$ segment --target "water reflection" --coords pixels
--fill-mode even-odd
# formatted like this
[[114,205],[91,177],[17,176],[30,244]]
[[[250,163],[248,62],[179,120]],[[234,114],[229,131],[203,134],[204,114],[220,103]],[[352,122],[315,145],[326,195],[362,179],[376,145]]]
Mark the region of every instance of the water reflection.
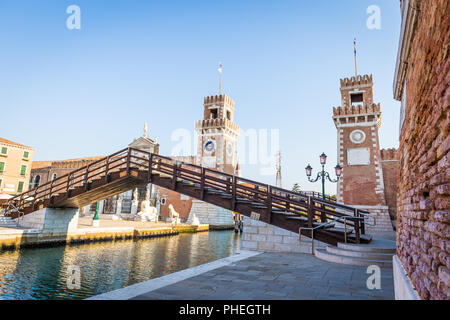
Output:
[[[47,248],[25,249],[0,253],[0,299],[81,299],[127,286],[191,267],[206,263],[232,255],[239,246],[239,235],[229,231],[213,231],[193,234],[182,234],[178,236],[135,241],[131,240],[79,245],[62,246]],[[72,265],[79,266],[81,271],[81,289],[67,289],[68,268]]]

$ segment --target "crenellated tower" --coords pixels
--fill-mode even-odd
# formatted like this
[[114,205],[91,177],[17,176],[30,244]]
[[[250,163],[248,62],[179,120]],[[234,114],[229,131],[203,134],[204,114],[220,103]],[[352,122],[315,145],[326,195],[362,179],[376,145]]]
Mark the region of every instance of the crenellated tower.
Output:
[[236,163],[236,145],[240,130],[239,126],[233,122],[234,118],[235,103],[231,98],[224,94],[220,95],[210,96],[204,98],[204,115],[203,119],[196,122],[195,127],[198,137],[198,142],[196,163],[201,166],[218,170],[230,174],[234,174]]
[[337,150],[339,163],[343,168],[343,173],[338,185],[337,196],[338,202],[350,205],[373,206],[386,206],[378,130],[381,124],[381,111],[380,104],[373,103],[373,75],[359,75],[355,77],[340,79],[341,106],[333,108],[333,119],[338,132],[337,137]]

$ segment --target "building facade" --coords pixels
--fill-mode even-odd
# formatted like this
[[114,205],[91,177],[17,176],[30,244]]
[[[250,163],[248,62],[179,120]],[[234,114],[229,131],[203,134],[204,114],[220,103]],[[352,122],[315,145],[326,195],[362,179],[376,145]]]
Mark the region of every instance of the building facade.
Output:
[[[376,226],[368,226],[368,231],[393,231],[393,223],[390,218],[395,216],[395,209],[392,198],[396,198],[396,186],[392,184],[386,185],[385,177],[389,176],[389,181],[396,179],[398,162],[395,151],[391,152],[381,150],[378,133],[381,123],[381,105],[373,103],[373,95],[374,87],[372,75],[359,75],[349,78],[340,79],[341,106],[333,108],[333,118],[337,131],[337,155],[339,163],[342,168],[342,175],[337,185],[337,201],[341,203],[369,211],[376,219]],[[390,161],[388,170],[386,162]],[[387,198],[391,199],[388,204]]]
[[450,24],[449,20],[450,4],[449,0],[401,0],[402,23],[396,70],[394,80],[394,98],[401,102],[399,159],[400,163],[397,203],[397,252],[394,258],[394,274],[395,294],[397,299],[431,299],[450,300],[450,114],[450,62],[449,58]]
[[33,159],[35,149],[0,137],[0,194],[15,195],[19,194],[28,190],[31,170]]

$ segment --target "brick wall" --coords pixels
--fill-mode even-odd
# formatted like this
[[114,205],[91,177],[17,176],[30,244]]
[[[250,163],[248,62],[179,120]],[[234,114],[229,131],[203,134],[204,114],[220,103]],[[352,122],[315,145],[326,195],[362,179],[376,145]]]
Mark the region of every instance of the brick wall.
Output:
[[397,255],[422,299],[450,299],[450,161],[450,107],[450,80],[449,41],[450,35],[449,22],[450,2],[446,0],[418,1],[418,16],[416,29],[410,44],[411,48],[407,61],[406,82],[407,102],[405,119],[401,133],[399,182],[397,231]]
[[384,187],[386,203],[389,208],[389,213],[392,221],[396,219],[397,211],[397,197],[398,175],[398,167],[399,163],[398,158],[398,150],[394,149],[381,149],[381,162],[383,173]]
[[[161,197],[164,197],[166,200],[166,204],[160,206],[160,216],[163,220],[169,217],[169,205],[172,204],[175,210],[180,214],[180,218],[183,222],[187,220],[192,206],[192,197],[184,197],[180,193],[170,190],[159,187],[157,187]],[[182,200],[182,196],[184,198],[188,200]]]

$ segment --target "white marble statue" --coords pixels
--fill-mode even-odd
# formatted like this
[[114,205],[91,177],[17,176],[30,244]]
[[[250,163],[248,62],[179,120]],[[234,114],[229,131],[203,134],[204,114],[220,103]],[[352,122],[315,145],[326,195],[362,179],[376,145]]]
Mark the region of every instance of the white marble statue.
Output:
[[145,122],[144,127],[144,132],[143,137],[148,138],[148,124],[149,123]]
[[192,218],[191,225],[195,226],[199,226],[200,224],[200,222],[198,218],[194,213],[192,216]]
[[150,191],[147,187],[146,193],[146,197],[144,201],[142,201],[141,206],[141,211],[137,214],[141,219],[141,221],[151,221],[156,222],[158,221],[157,208],[152,206],[151,207],[150,198]]
[[175,211],[172,204],[169,204],[169,214],[170,222],[173,224],[178,225],[176,224],[180,223],[179,213]]
[[157,222],[158,220],[157,212],[157,208],[150,205],[150,201],[148,200],[144,200],[141,204],[141,211],[137,214],[141,219],[141,221],[148,221]]

